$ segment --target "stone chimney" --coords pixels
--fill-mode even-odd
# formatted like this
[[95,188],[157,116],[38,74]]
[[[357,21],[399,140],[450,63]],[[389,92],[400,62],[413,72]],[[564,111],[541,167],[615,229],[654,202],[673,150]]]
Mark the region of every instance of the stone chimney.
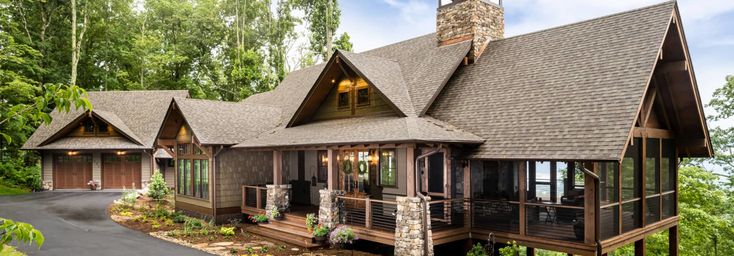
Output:
[[472,62],[479,58],[486,47],[491,41],[504,38],[504,9],[502,6],[502,0],[439,0],[439,6],[437,12],[437,33],[438,43],[440,46],[453,44],[465,41],[472,41],[472,47],[467,57]]

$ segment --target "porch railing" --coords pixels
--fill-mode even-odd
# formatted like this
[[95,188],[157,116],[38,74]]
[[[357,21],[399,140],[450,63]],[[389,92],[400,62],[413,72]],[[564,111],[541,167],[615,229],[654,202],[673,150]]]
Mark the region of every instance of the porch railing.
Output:
[[340,222],[348,225],[362,227],[390,232],[394,232],[395,228],[397,205],[396,201],[389,201],[366,198],[360,198],[340,196],[338,197],[340,206]]
[[468,216],[471,201],[461,198],[456,199],[441,199],[429,201],[429,210],[432,230],[437,231],[459,228],[467,227],[465,220]]
[[478,200],[474,199],[471,203],[472,221],[472,228],[476,228],[519,234],[520,228],[520,209],[519,202],[515,201],[499,200]]
[[242,208],[266,209],[265,208],[267,193],[267,188],[263,186],[251,185],[242,185],[242,193],[243,203]]

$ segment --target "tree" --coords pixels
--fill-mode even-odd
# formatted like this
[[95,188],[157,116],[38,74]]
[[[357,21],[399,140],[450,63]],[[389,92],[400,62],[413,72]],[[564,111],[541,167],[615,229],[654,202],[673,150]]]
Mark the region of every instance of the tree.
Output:
[[345,32],[346,33],[342,33],[334,43],[333,49],[332,51],[338,50],[342,50],[351,52],[353,48],[353,45],[351,41],[350,43],[350,36]]
[[77,23],[77,0],[71,0],[71,64],[71,68],[70,85],[76,85],[77,75],[77,67],[81,53],[81,48],[83,41],[84,35],[87,29],[88,25],[88,17],[87,12],[84,8],[81,11],[83,18],[82,28],[81,32],[77,36],[77,28],[80,24]]
[[341,13],[337,0],[299,0],[299,4],[306,14],[305,20],[309,23],[310,39],[310,50],[322,58],[323,61],[327,61],[333,51],[333,36],[340,23],[340,17]]
[[35,242],[39,248],[43,245],[45,239],[42,233],[31,225],[27,223],[20,222],[16,222],[9,219],[0,218],[0,254],[3,254],[4,246],[8,244],[13,241],[17,241],[22,243],[26,243],[30,244]]
[[159,170],[155,170],[154,174],[151,177],[151,181],[148,188],[148,193],[147,193],[149,197],[155,200],[160,200],[164,199],[166,195],[170,194],[168,187],[162,175]]
[[[710,134],[715,154],[714,158],[709,161],[721,167],[728,173],[729,179],[729,189],[734,188],[734,127],[715,127],[710,130]],[[723,87],[716,89],[712,99],[708,105],[716,110],[717,114],[707,117],[711,120],[716,121],[728,119],[734,116],[734,74],[726,77],[726,82]]]

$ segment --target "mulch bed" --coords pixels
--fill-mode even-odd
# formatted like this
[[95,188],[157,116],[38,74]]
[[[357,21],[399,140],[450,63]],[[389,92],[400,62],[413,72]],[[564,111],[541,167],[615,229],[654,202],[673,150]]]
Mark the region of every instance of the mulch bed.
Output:
[[158,204],[145,197],[140,197],[133,207],[118,203],[114,203],[108,207],[108,213],[112,220],[128,228],[143,232],[157,238],[217,255],[272,255],[276,256],[295,255],[313,256],[320,255],[349,255],[368,256],[377,255],[366,252],[326,248],[310,250],[279,241],[253,234],[245,231],[240,228],[242,224],[236,225],[234,235],[226,236],[219,233],[220,227],[229,227],[233,225],[211,226],[203,221],[204,229],[184,232],[184,224],[174,222],[172,217],[153,217],[155,210],[160,207],[169,212],[174,212],[171,201]]

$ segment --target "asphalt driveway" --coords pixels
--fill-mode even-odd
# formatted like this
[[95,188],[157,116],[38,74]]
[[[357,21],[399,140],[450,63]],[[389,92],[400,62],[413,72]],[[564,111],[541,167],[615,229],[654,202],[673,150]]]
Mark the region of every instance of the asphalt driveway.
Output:
[[34,246],[20,245],[18,249],[30,255],[125,255],[210,255],[203,252],[178,245],[154,238],[143,233],[125,228],[112,221],[106,213],[106,207],[115,199],[120,198],[120,193],[110,192],[41,192],[17,196],[0,196],[0,217],[31,223],[44,234],[46,241],[40,250]]

